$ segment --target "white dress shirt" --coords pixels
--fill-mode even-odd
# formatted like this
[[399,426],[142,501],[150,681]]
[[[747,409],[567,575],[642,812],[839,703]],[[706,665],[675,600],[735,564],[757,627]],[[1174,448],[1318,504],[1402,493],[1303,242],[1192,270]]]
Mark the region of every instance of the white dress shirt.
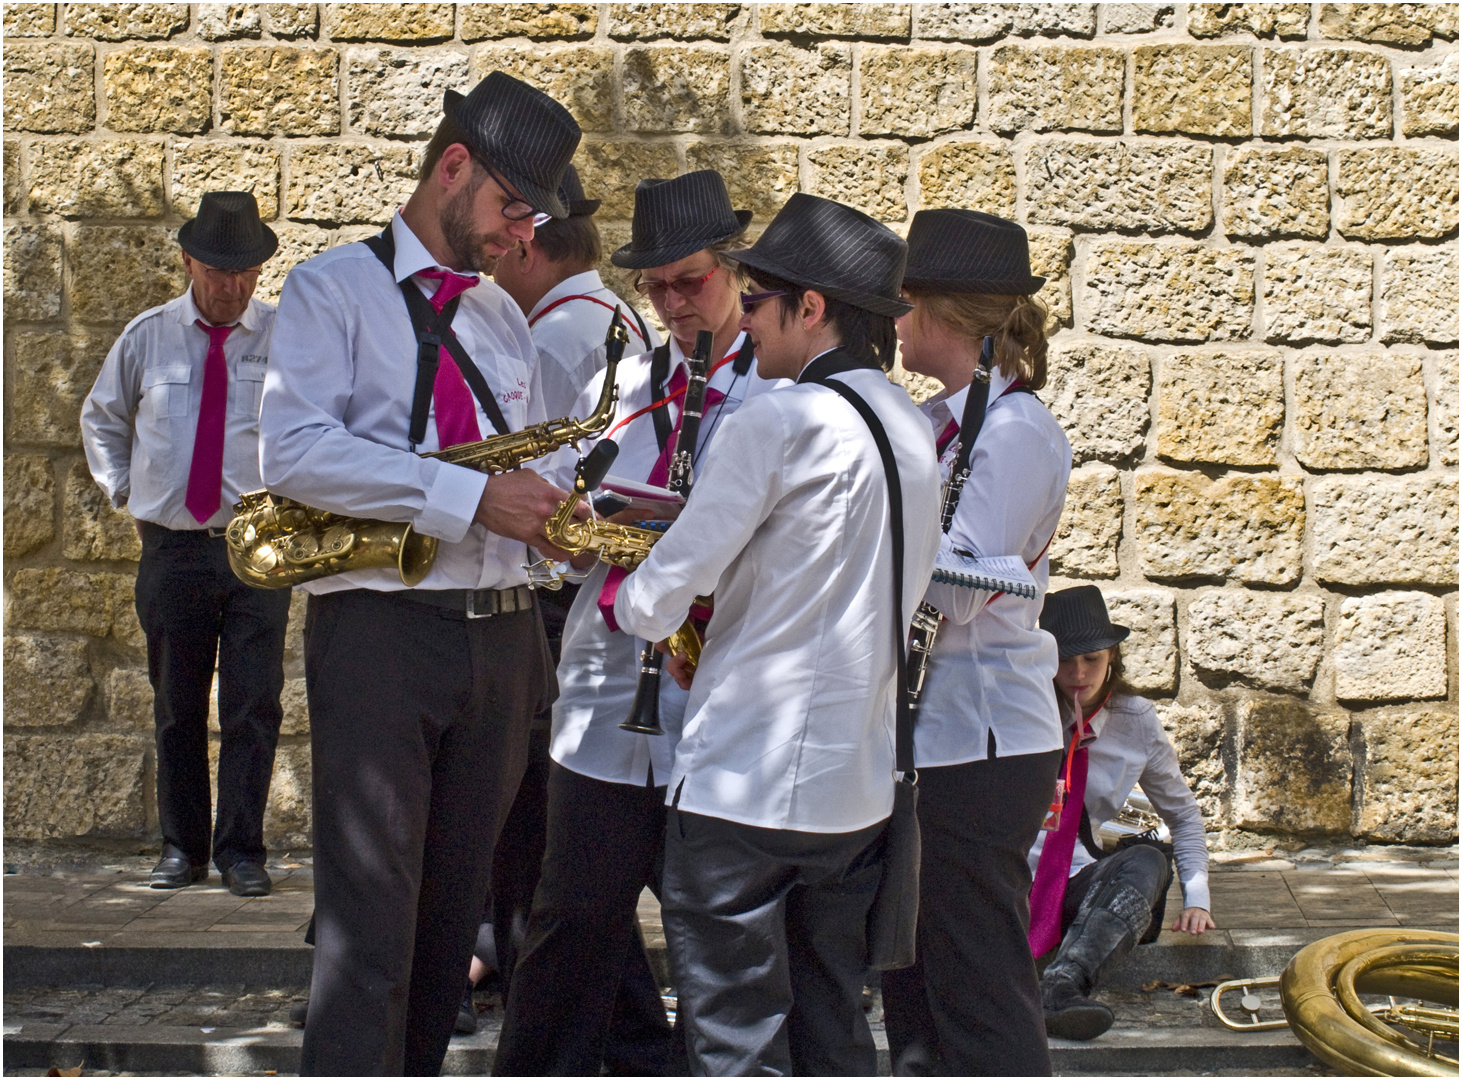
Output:
[[228,377],[220,509],[205,522],[199,522],[185,506],[210,336],[194,323],[203,318],[193,298],[191,286],[182,296],[146,311],[130,322],[112,347],[82,408],[81,427],[89,469],[116,509],[126,506],[133,517],[182,531],[227,525],[239,494],[261,488],[258,458],[260,394],[269,358],[275,311],[272,305],[252,299],[223,345]]
[[[713,455],[676,524],[620,589],[614,610],[619,623],[645,638],[663,639],[682,622],[695,595],[714,593],[716,601],[669,780],[668,801],[686,811],[759,827],[818,833],[850,832],[883,821],[892,810],[895,777],[892,540],[884,465],[862,416],[826,386],[804,384],[781,387],[747,402],[722,426]],[[872,406],[886,427],[900,469],[905,521],[904,611],[897,616],[905,629],[929,580],[938,543],[939,477],[929,428],[902,390],[874,368],[836,374]]]
[[[438,448],[434,411],[417,454],[411,451],[408,436],[417,365],[417,343],[398,283],[437,264],[398,213],[391,221],[396,251],[392,276],[363,242],[339,246],[294,267],[286,280],[279,306],[276,351],[265,381],[261,417],[260,463],[264,484],[273,492],[337,513],[411,524],[421,533],[442,540],[433,569],[419,585],[423,589],[506,588],[526,582],[523,563],[530,560],[524,543],[491,534],[473,519],[487,480],[484,473],[418,455]],[[534,346],[523,313],[501,288],[486,278],[464,292],[451,329],[486,378],[512,431],[545,421]],[[363,587],[387,592],[404,588],[395,569],[370,569],[316,579],[301,586],[313,594]],[[556,479],[570,450],[565,450],[529,466]],[[474,396],[478,427],[485,439],[495,431]],[[429,297],[438,282],[418,279],[417,283]]]
[[[628,717],[639,679],[639,654],[645,643],[626,631],[611,631],[597,606],[609,565],[599,562],[581,587],[565,623],[558,674],[560,693],[553,707],[551,757],[563,767],[602,781],[643,786],[652,767],[658,784],[667,781],[688,695],[667,673],[661,677],[659,716],[665,736],[650,736],[621,730],[618,725]],[[728,394],[723,401],[705,410],[694,460],[697,476],[706,465],[708,449],[722,425],[746,399],[788,381],[760,379],[754,363],[747,375],[738,377],[729,362],[713,375],[707,387]],[[610,470],[610,475],[645,482],[660,454],[652,416],[647,412],[612,435],[621,450]],[[652,403],[649,353],[622,362],[617,377],[619,393],[614,424]],[[583,392],[573,415],[593,407],[603,386],[602,370]],[[682,350],[672,337],[670,377],[686,363]],[[681,398],[668,407],[672,424],[679,418]],[[739,334],[729,353],[740,349],[743,339]]]
[[[1059,659],[1055,639],[1037,626],[1049,578],[1048,547],[1062,512],[1071,465],[1071,451],[1063,430],[1034,394],[1004,392],[1014,381],[997,370],[992,375],[987,416],[969,458],[969,472],[946,542],[978,556],[1018,555],[1032,570],[1039,592],[1033,600],[1006,593],[991,600],[989,593],[934,583],[924,597],[945,615],[927,671],[915,733],[915,760],[919,767],[958,764],[986,759],[989,733],[994,730],[997,754],[1004,757],[1061,749],[1061,727],[1052,683]],[[937,396],[921,406],[935,435],[962,414],[968,388],[953,394]],[[940,462],[946,476],[956,453],[952,442]]]
[[[662,343],[657,333],[638,319],[631,306],[605,286],[596,270],[571,276],[553,287],[535,305],[527,317],[539,358],[545,410],[549,419],[575,414],[572,408],[589,381],[606,366],[605,336],[616,306],[621,306],[629,342],[626,353],[649,352]],[[644,333],[649,335],[649,341],[642,340]]]
[[[1208,858],[1202,814],[1188,784],[1182,775],[1176,753],[1161,725],[1151,702],[1141,696],[1116,695],[1088,723],[1096,737],[1088,745],[1088,769],[1084,801],[1094,837],[1102,824],[1115,818],[1135,786],[1140,786],[1154,808],[1171,830],[1177,873],[1186,906],[1209,910]],[[1070,873],[1074,875],[1095,860],[1079,840],[1075,846]],[[1040,833],[1028,856],[1033,874],[1047,833]],[[1069,705],[1062,703],[1063,719],[1074,727]]]

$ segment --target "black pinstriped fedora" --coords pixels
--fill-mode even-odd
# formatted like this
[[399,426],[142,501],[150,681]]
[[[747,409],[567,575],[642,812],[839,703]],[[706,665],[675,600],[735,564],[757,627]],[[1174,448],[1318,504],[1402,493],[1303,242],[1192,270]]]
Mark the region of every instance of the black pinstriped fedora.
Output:
[[1039,621],[1040,627],[1055,636],[1060,659],[1088,654],[1109,648],[1125,640],[1130,635],[1130,628],[1111,623],[1100,588],[1092,584],[1052,592],[1047,595]]
[[201,198],[197,215],[182,225],[178,234],[178,242],[187,254],[210,267],[223,270],[241,270],[257,267],[274,254],[278,246],[277,235],[260,220],[256,199],[250,192],[206,192]]
[[581,129],[566,109],[545,93],[500,71],[487,75],[466,97],[449,89],[444,94],[444,111],[460,126],[470,141],[469,149],[484,158],[508,180],[535,209],[561,219],[570,213],[558,196],[559,185],[580,140]]
[[883,316],[899,317],[913,307],[899,297],[908,248],[903,239],[887,227],[859,210],[827,199],[798,192],[790,198],[751,248],[726,253],[729,259]]
[[737,235],[745,229],[753,216],[750,210],[734,210],[722,176],[714,170],[701,170],[670,179],[644,179],[636,186],[631,241],[614,252],[611,257],[612,265],[628,269],[643,269],[673,263],[709,246]]
[[1044,284],[1045,278],[1031,275],[1027,234],[1020,225],[996,216],[968,209],[927,209],[916,212],[908,231],[909,259],[903,283],[905,288],[953,292],[1030,295]]
[[570,217],[581,216],[592,216],[602,204],[600,199],[587,199],[579,176],[575,167],[571,163],[565,170],[558,192],[560,200],[564,203]]

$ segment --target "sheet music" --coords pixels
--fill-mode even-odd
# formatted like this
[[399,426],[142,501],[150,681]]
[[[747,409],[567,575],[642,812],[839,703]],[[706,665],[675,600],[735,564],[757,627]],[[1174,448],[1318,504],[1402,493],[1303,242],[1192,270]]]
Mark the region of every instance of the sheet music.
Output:
[[932,580],[939,583],[1010,594],[1032,599],[1038,594],[1037,583],[1019,556],[991,556],[975,557],[944,548],[938,553]]

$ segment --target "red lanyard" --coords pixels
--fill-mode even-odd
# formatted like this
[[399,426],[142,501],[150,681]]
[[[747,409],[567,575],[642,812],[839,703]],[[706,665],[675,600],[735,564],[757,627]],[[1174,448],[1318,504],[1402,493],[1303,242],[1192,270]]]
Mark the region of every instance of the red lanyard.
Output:
[[[639,417],[673,401],[682,396],[686,389],[686,385],[659,400],[636,411],[613,425],[605,437],[610,439],[622,428]],[[727,363],[735,359],[737,351],[730,352],[709,371],[707,381]]]
[[[612,311],[615,307],[600,299],[592,296],[580,294],[576,294],[563,297],[546,306],[529,320],[530,329],[545,315],[559,306],[573,300],[588,300]],[[640,336],[643,342],[648,345],[643,334],[633,321],[626,321],[629,330]]]
[[1065,790],[1069,792],[1071,788],[1071,774],[1073,758],[1078,746],[1079,741],[1087,729],[1089,721],[1107,705],[1110,697],[1110,691],[1094,709],[1083,717],[1073,732],[1073,738],[1067,753],[1064,769]]

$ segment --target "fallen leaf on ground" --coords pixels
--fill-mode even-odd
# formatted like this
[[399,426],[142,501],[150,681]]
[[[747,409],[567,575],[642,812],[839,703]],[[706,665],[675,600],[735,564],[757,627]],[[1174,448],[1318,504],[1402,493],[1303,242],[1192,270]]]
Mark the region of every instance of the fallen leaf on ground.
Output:
[[62,1068],[53,1067],[48,1070],[47,1076],[61,1077],[72,1076],[80,1076],[82,1072],[83,1064],[79,1064],[72,1068]]

